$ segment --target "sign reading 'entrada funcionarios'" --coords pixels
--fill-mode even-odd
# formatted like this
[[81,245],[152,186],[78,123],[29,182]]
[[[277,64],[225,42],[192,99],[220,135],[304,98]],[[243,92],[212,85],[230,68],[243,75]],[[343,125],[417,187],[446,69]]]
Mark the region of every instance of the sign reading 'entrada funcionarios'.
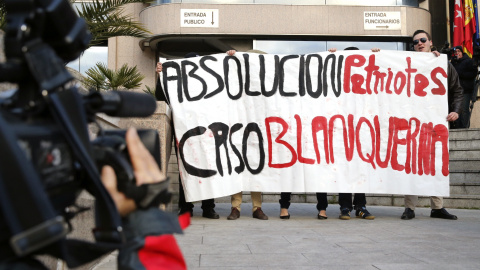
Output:
[[180,9],[180,23],[181,27],[199,27],[206,28],[204,27],[215,28],[219,27],[219,9]]
[[162,85],[173,112],[174,128],[177,140],[179,167],[188,201],[226,196],[242,191],[287,192],[332,192],[430,195],[449,196],[449,179],[448,126],[447,61],[445,55],[437,57],[429,53],[386,51],[375,53],[368,51],[343,51],[334,53],[325,52],[302,55],[267,55],[237,52],[233,57],[221,54],[163,62]]
[[401,30],[401,12],[386,12],[378,11],[372,12],[366,11],[368,12],[364,12],[364,30]]

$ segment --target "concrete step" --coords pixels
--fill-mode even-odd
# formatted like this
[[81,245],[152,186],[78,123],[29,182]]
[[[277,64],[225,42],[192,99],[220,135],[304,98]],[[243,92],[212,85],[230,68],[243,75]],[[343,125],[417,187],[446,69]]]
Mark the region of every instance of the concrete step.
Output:
[[[448,197],[444,197],[444,207],[449,208],[457,208],[480,209],[480,195],[462,195],[452,194]],[[397,206],[404,206],[404,195],[380,194],[367,194],[367,205]],[[291,199],[291,203],[316,203],[316,198],[315,193],[293,193]],[[263,193],[262,196],[263,202],[277,202],[280,198],[280,194],[276,193]],[[419,196],[418,207],[430,207],[430,198],[427,196]],[[330,204],[338,204],[338,194],[328,194],[328,200]],[[250,197],[248,192],[244,192],[243,197],[243,202],[247,204],[251,203]],[[230,197],[224,197],[215,199],[216,202],[230,202]]]
[[450,141],[455,140],[480,140],[480,129],[476,128],[476,129],[471,128],[473,129],[462,129],[450,130],[449,133],[449,137]]
[[450,140],[449,145],[450,149],[463,149],[467,148],[472,149],[480,149],[480,140],[477,140],[470,139],[466,140]]
[[480,195],[480,183],[466,183],[452,184],[451,182],[450,187],[450,194],[461,195]]
[[167,168],[167,172],[170,173],[177,173],[178,175],[179,171],[178,164],[174,163],[176,164],[168,163]]
[[480,167],[475,170],[450,170],[450,184],[471,183],[480,183]]
[[[449,197],[444,197],[444,207],[449,208],[457,208],[480,209],[480,194],[468,195],[470,194],[455,194],[451,193]],[[367,205],[396,206],[404,206],[404,195],[380,194],[367,194]],[[292,193],[291,198],[291,203],[316,203],[316,198],[315,193]],[[266,203],[278,203],[280,197],[280,193],[274,193],[264,192],[262,195],[262,201]],[[251,206],[251,198],[249,192],[243,192],[242,201],[242,208],[246,209]],[[468,186],[470,185],[459,186],[450,187],[456,192],[462,192],[462,188],[469,190],[477,190],[476,193],[480,189],[480,185]],[[417,207],[430,207],[430,197],[426,196],[419,196]],[[338,204],[338,194],[329,194],[327,196],[329,204]],[[231,196],[215,198],[216,203],[231,203]],[[176,193],[171,204],[167,208],[175,208],[178,201],[178,197]]]
[[449,166],[450,170],[472,170],[479,169],[480,167],[480,159],[472,158],[465,158],[463,159],[450,159]]
[[[449,208],[459,208],[476,209],[480,209],[480,195],[462,195],[452,194],[448,197],[444,197],[444,207]],[[388,195],[372,194],[367,196],[367,205],[383,205],[400,206],[404,206],[404,195]],[[430,197],[426,196],[419,196],[417,207],[430,207]]]
[[454,159],[473,158],[480,159],[480,149],[459,148],[458,148],[456,149],[450,149],[449,155],[450,159]]
[[[449,134],[450,150],[450,156],[454,158],[458,155],[464,155],[461,157],[478,157],[476,152],[480,152],[480,129],[459,129],[457,130],[450,130]],[[454,153],[457,151],[465,152],[464,154],[458,153]]]

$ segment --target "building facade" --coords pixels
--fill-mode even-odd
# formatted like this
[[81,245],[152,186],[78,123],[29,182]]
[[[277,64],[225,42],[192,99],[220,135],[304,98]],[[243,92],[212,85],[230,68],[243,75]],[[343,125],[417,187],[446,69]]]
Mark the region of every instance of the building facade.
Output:
[[152,33],[151,37],[141,40],[123,37],[111,38],[109,42],[109,68],[119,68],[123,63],[136,64],[146,76],[145,85],[154,86],[155,76],[153,67],[159,58],[182,58],[186,53],[194,51],[202,55],[224,52],[231,49],[242,51],[257,49],[276,54],[297,53],[309,53],[321,51],[334,47],[341,49],[348,46],[356,46],[362,49],[377,48],[395,50],[409,50],[411,35],[417,29],[431,30],[431,15],[428,9],[428,1],[406,0],[372,0],[368,1],[352,0],[325,0],[321,1],[305,0],[288,1],[256,0],[234,0],[230,1],[198,0],[168,1],[162,0],[150,5],[138,4],[129,5],[126,11],[137,17]]
[[[143,39],[124,37],[109,38],[108,48],[108,66],[112,69],[120,68],[125,62],[131,66],[136,65],[140,72],[145,75],[144,84],[154,89],[156,80],[155,65],[162,58],[170,59],[183,58],[186,53],[194,51],[202,55],[222,53],[232,49],[243,51],[254,49],[276,54],[300,54],[324,51],[330,48],[342,49],[349,46],[356,46],[363,50],[377,47],[387,50],[410,50],[411,36],[416,29],[431,31],[431,15],[428,9],[429,1],[405,0],[277,0],[232,0],[228,1],[216,0],[164,0],[149,4],[129,4],[125,11],[144,24],[152,33],[150,37]],[[171,142],[171,133],[170,118],[166,104],[159,102],[159,116],[161,120],[157,127],[162,135],[162,142]],[[170,177],[177,180],[178,170],[175,157],[172,153],[170,144],[164,144],[162,159]],[[170,164],[165,163],[170,159]]]

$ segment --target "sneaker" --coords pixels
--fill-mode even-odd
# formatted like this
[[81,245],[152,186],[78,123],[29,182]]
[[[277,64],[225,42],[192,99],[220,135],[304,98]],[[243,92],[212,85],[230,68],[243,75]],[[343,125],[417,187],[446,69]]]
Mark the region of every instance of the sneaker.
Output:
[[364,205],[363,207],[359,208],[356,209],[356,213],[355,213],[357,218],[361,218],[369,220],[371,220],[375,219],[375,216],[370,213],[369,212]]
[[448,212],[445,208],[440,208],[442,209],[433,209],[432,208],[430,217],[435,218],[449,219],[453,220],[457,220],[457,216],[453,215],[449,213]]
[[340,210],[342,211],[341,212],[339,216],[339,219],[344,220],[350,220],[350,210],[348,208],[344,208]]
[[409,220],[415,218],[415,214],[414,210],[413,210],[409,208],[405,208],[405,210],[402,215],[401,218],[401,219],[405,220]]

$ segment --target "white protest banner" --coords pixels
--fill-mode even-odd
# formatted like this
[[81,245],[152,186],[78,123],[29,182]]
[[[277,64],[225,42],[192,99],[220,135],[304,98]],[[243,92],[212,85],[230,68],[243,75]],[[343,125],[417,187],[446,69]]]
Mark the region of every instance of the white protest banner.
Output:
[[342,192],[449,196],[447,104],[447,60],[445,56],[436,57],[431,53],[388,51],[373,53],[369,51],[343,51],[334,53],[325,52],[305,55],[266,55],[238,52],[233,56],[221,54],[164,62],[161,77],[162,85],[172,109],[180,170],[188,202],[229,195],[242,191],[287,192]]

